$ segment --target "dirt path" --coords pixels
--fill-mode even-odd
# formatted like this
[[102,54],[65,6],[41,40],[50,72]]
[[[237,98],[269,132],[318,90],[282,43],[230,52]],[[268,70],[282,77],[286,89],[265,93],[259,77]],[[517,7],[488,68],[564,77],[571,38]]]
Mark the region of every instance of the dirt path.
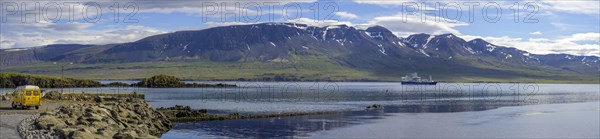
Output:
[[0,135],[2,135],[1,139],[16,139],[20,138],[20,137],[17,132],[17,127],[22,120],[34,114],[46,111],[55,109],[60,106],[61,106],[61,103],[55,102],[51,102],[43,103],[39,110],[35,110],[34,108],[26,109],[27,110],[19,109],[12,109],[10,103],[11,105],[11,101],[0,101]]
[[32,115],[16,114],[11,114],[3,115],[5,114],[1,115],[0,116],[0,134],[3,136],[0,138],[5,139],[17,139],[21,138],[17,132],[17,127],[22,120]]
[[57,102],[42,102],[42,106],[37,110],[35,108],[23,109],[15,109],[11,108],[11,102],[13,101],[0,101],[0,115],[15,114],[27,114],[29,115],[47,111],[55,109],[62,105],[61,103]]

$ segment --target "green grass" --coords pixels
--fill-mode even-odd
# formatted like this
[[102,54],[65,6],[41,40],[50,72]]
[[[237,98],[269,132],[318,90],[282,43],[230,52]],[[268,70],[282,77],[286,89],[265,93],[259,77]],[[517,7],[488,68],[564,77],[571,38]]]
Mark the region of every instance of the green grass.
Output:
[[[249,79],[255,79],[274,76],[272,75],[295,76],[306,80],[325,79],[340,80],[369,78],[369,73],[365,71],[354,70],[328,61],[324,58],[318,57],[302,57],[292,61],[287,61],[279,60],[267,62],[217,62],[192,60],[188,61],[164,62],[115,63],[113,64],[76,64],[68,66],[65,71],[65,77],[84,79],[108,79],[115,80],[138,79],[147,78],[159,74],[163,74],[175,76],[189,80],[236,80],[240,78]],[[61,75],[60,68],[51,63],[41,63],[33,65],[1,68],[4,71],[9,71],[57,76]]]
[[118,95],[127,94],[133,94],[133,92],[63,92],[63,94],[67,94],[80,95],[84,94],[95,95],[113,95],[120,94]]
[[[197,60],[162,62],[117,63],[97,64],[79,64],[69,65],[65,71],[65,77],[80,79],[125,80],[138,80],[160,74],[175,76],[185,80],[237,80],[242,78],[247,80],[269,78],[277,76],[305,81],[320,80],[351,81],[361,80],[378,81],[399,81],[401,76],[413,72],[417,72],[423,77],[433,76],[434,80],[448,82],[525,82],[548,83],[600,83],[600,79],[596,76],[556,72],[545,72],[540,69],[534,69],[526,67],[513,67],[509,65],[498,65],[482,63],[478,63],[471,59],[462,59],[455,63],[435,61],[422,61],[416,60],[408,61],[386,61],[389,63],[370,63],[366,61],[360,64],[368,66],[351,68],[329,58],[313,56],[297,56],[292,60],[279,59],[266,62],[253,61],[249,62],[216,62]],[[39,63],[34,65],[3,67],[2,71],[49,75],[60,77],[61,73],[59,67],[51,63]],[[400,65],[420,65],[417,67],[404,67]]]

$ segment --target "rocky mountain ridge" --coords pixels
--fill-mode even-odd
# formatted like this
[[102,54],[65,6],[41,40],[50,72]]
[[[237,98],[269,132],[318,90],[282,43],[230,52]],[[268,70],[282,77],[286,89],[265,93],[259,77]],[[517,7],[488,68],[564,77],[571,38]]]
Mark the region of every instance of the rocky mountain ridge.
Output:
[[435,66],[461,66],[468,68],[495,67],[499,68],[506,67],[518,69],[531,69],[552,72],[561,72],[579,74],[597,74],[600,68],[599,63],[600,59],[595,56],[579,56],[564,54],[552,54],[544,55],[534,54],[511,47],[499,46],[488,42],[482,39],[466,40],[452,34],[431,35],[427,34],[416,34],[403,38],[397,37],[389,30],[381,26],[374,26],[363,29],[345,25],[324,26],[320,27],[294,23],[261,23],[259,24],[224,26],[192,31],[182,31],[152,36],[133,42],[117,44],[99,45],[79,45],[75,44],[57,45],[20,49],[6,49],[0,50],[1,66],[11,66],[29,64],[41,62],[64,61],[92,64],[97,63],[121,63],[154,61],[203,60],[222,62],[241,62],[254,61],[267,62],[276,60],[293,61],[295,57],[308,56],[320,56],[347,67],[354,68],[367,69],[408,67],[414,69],[431,68],[432,66],[424,67],[420,64],[430,64]]

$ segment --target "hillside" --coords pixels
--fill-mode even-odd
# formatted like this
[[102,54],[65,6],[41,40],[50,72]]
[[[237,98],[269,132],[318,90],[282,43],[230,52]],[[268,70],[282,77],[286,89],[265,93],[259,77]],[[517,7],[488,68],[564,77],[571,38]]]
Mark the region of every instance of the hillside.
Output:
[[56,47],[48,46],[25,49],[5,49],[0,51],[3,66],[0,70],[6,71],[56,75],[58,68],[50,62],[75,62],[76,64],[67,68],[67,76],[72,77],[92,79],[138,79],[152,75],[168,73],[184,79],[203,80],[293,80],[306,81],[311,80],[362,81],[396,81],[403,75],[416,72],[426,75],[430,74],[436,79],[444,81],[487,81],[510,82],[598,82],[600,74],[599,58],[594,56],[578,56],[563,54],[538,55],[514,48],[495,45],[481,39],[465,40],[452,34],[431,35],[427,34],[415,34],[403,39],[398,37],[382,26],[375,26],[362,29],[344,25],[318,27],[292,23],[262,23],[260,24],[227,26],[191,31],[182,31],[152,36],[130,43],[103,45],[82,45],[50,54],[39,53],[39,51]]

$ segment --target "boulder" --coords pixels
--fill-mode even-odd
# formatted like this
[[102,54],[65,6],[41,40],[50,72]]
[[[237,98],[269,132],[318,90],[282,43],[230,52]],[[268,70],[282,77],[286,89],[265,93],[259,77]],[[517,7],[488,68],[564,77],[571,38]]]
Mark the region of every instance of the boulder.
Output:
[[73,132],[77,131],[77,129],[73,128],[59,128],[61,129],[56,129],[54,130],[55,134],[56,134],[61,138],[66,138],[71,137]]
[[139,137],[137,133],[133,131],[121,131],[117,133],[111,138],[118,139],[134,139],[139,138]]
[[130,99],[128,100],[119,101],[108,103],[95,103],[73,104],[63,105],[54,111],[43,113],[36,121],[37,128],[50,130],[51,134],[55,135],[61,138],[156,138],[170,129],[173,125],[163,114],[151,108],[144,100],[138,99]]
[[49,130],[52,128],[61,128],[67,126],[65,122],[60,119],[57,118],[57,117],[50,115],[42,115],[44,116],[40,116],[35,122],[37,127],[44,129]]
[[59,92],[55,91],[51,91],[47,93],[45,93],[45,96],[44,94],[43,98],[53,100],[57,100],[61,98],[61,96]]
[[77,139],[88,139],[103,138],[103,137],[93,133],[85,129],[79,129],[81,130],[74,131],[70,137],[70,138]]
[[11,100],[11,96],[4,94],[1,95],[1,100],[6,101]]

